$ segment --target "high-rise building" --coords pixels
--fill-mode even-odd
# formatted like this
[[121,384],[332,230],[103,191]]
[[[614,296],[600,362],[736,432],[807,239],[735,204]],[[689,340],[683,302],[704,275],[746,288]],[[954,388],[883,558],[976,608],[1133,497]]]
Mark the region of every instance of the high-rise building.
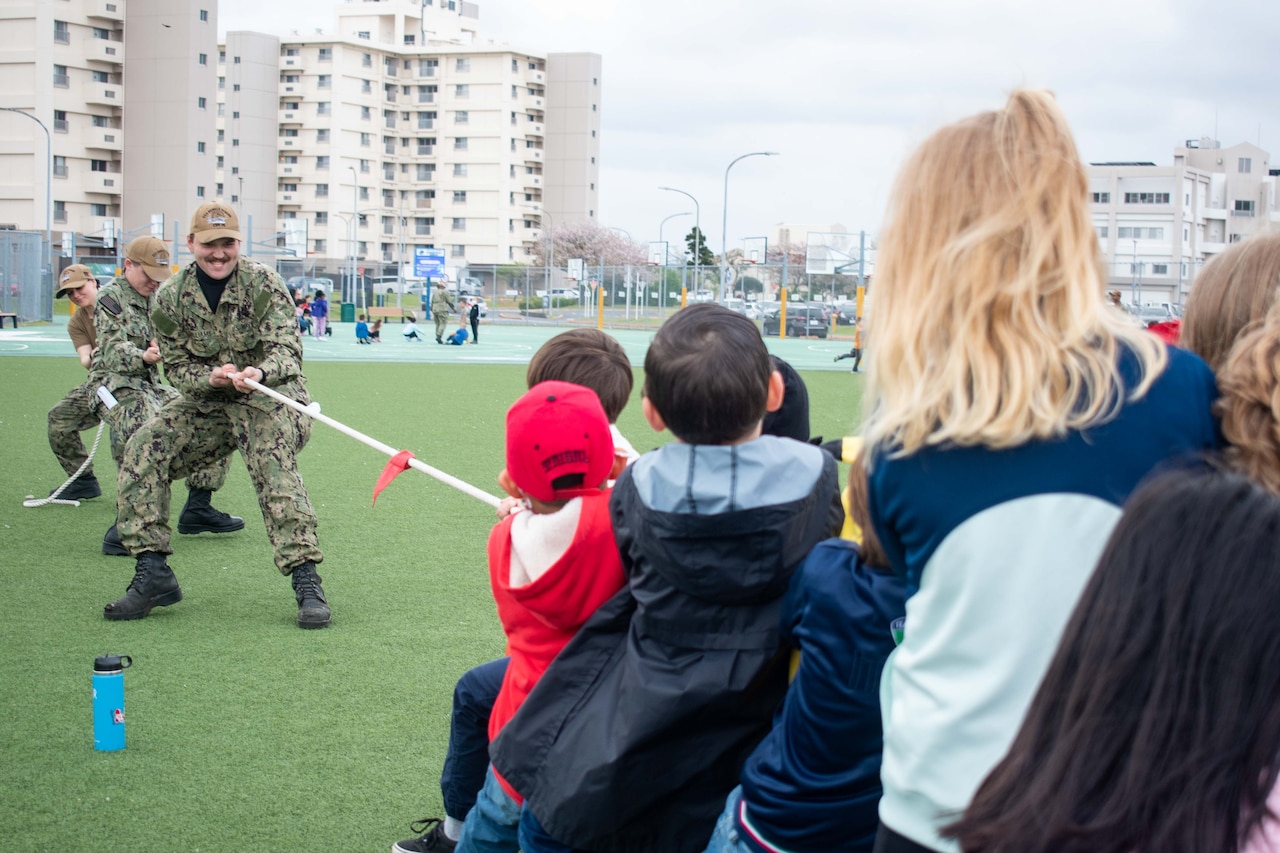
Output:
[[[28,112],[49,129],[52,142],[52,229],[56,243],[62,231],[76,232],[89,245],[113,234],[123,237],[150,227],[153,214],[165,216],[167,237],[173,236],[172,221],[184,221],[202,193],[211,195],[213,172],[213,55],[217,41],[216,0],[61,0],[54,2],[7,3],[0,10],[0,36],[8,47],[0,56],[0,106]],[[0,194],[0,223],[34,231],[45,227],[47,157],[44,136],[30,121],[0,111],[0,172],[6,176]]]
[[481,40],[478,30],[478,9],[470,3],[367,0],[338,6],[334,32],[295,33],[277,38],[232,31],[219,49],[217,72],[217,182],[224,194],[254,213],[254,242],[274,239],[282,245],[304,230],[308,256],[339,261],[354,257],[363,268],[412,264],[415,246],[444,249],[448,267],[527,262],[541,231],[544,209],[553,228],[596,219],[598,200],[601,59],[594,54],[547,54]]
[[1246,142],[1224,149],[1215,139],[1190,140],[1174,150],[1172,166],[1160,166],[1150,162],[1103,162],[1088,165],[1094,224],[1108,271],[1109,284],[1129,293],[1129,301],[1142,304],[1184,301],[1200,269],[1207,260],[1233,243],[1280,224],[1280,207],[1277,203],[1275,172],[1268,167],[1269,153]]

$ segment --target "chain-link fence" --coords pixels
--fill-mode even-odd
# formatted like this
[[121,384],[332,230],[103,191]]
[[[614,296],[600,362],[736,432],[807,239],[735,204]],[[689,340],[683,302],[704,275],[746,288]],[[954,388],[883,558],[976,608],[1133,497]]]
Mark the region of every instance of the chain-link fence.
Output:
[[52,321],[53,299],[52,281],[44,272],[45,253],[43,234],[34,232],[0,231],[0,279],[3,289],[0,293],[0,312],[17,314],[19,322]]

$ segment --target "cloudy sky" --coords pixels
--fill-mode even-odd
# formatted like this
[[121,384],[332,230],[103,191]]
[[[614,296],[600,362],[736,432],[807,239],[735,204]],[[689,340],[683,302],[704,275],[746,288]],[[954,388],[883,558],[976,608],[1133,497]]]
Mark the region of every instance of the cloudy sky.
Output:
[[[661,219],[693,208],[687,198],[657,188],[675,186],[696,196],[710,247],[719,251],[726,166],[742,153],[770,150],[781,156],[747,158],[733,167],[728,184],[728,248],[741,247],[743,238],[765,236],[774,224],[830,225],[877,232],[899,163],[930,131],[942,123],[1000,105],[1009,90],[1022,85],[1054,89],[1073,126],[1083,159],[1171,162],[1172,149],[1190,138],[1215,137],[1225,145],[1248,140],[1280,156],[1280,1],[1224,0],[1215,4],[1182,0],[717,0],[479,0],[481,36],[535,52],[591,51],[603,55],[600,222],[627,230],[638,243],[656,239]],[[319,0],[219,0],[219,30],[248,29],[282,35],[319,27],[333,33],[335,5]],[[667,222],[664,235],[669,242],[694,224],[691,216]]]

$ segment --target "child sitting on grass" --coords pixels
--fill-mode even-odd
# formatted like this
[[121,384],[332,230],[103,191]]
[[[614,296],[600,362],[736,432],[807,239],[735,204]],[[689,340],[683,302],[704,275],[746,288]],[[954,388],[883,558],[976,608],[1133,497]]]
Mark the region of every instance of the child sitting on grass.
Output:
[[639,458],[616,481],[610,510],[629,586],[600,608],[567,645],[490,748],[494,768],[526,798],[518,841],[526,853],[570,848],[595,851],[646,850],[682,853],[702,850],[748,755],[769,730],[773,712],[786,691],[788,651],[780,645],[780,611],[790,577],[814,545],[840,529],[836,460],[815,446],[761,434],[763,415],[781,404],[785,387],[753,322],[721,306],[703,302],[680,311],[657,332],[645,358],[644,417],[656,431],[669,428],[677,440]]
[[[508,638],[510,662],[488,724],[491,739],[515,712],[555,656],[593,612],[625,584],[609,518],[609,492],[605,485],[614,465],[614,451],[608,419],[594,391],[562,381],[537,384],[514,404],[507,415],[506,468],[498,478],[505,492],[528,503],[525,511],[509,515],[492,530],[488,545],[490,576],[499,617]],[[474,808],[467,815],[457,849],[492,849],[501,843],[515,849],[521,804],[517,793],[491,766]]]

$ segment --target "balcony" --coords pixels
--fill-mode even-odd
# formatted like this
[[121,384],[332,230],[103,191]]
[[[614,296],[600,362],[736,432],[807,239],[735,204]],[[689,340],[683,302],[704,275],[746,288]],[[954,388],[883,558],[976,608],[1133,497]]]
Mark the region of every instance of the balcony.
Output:
[[280,62],[281,67],[293,70],[301,70],[305,69],[304,57],[300,55],[298,56],[289,56],[281,57]]
[[1230,211],[1231,216],[1236,217],[1244,217],[1251,218],[1255,216],[1255,211],[1251,209],[1248,210],[1234,209]]
[[85,88],[85,95],[84,100],[86,104],[116,107],[123,107],[122,87],[118,84],[96,83],[90,83]]
[[84,52],[84,57],[91,62],[100,62],[118,65],[124,65],[124,45],[122,41],[114,41],[99,39],[91,39],[88,47]]
[[542,189],[542,175],[534,174],[525,174],[522,186],[526,189]]
[[122,195],[123,183],[121,172],[90,172],[84,181],[84,190],[89,193],[100,193],[116,195]]
[[423,210],[424,209],[432,209],[434,200],[429,198],[427,199],[415,199],[415,209]]
[[89,0],[84,4],[85,14],[90,18],[98,18],[118,22],[124,22],[124,0]]
[[542,163],[543,159],[543,150],[538,148],[531,148],[529,149],[525,149],[524,158],[525,162],[530,163]]
[[81,140],[84,147],[90,149],[104,149],[112,151],[121,151],[123,134],[122,130],[118,128],[90,127],[84,129]]
[[526,69],[521,77],[526,86],[532,85],[543,86],[545,82],[545,72],[536,70],[528,70],[526,65]]

